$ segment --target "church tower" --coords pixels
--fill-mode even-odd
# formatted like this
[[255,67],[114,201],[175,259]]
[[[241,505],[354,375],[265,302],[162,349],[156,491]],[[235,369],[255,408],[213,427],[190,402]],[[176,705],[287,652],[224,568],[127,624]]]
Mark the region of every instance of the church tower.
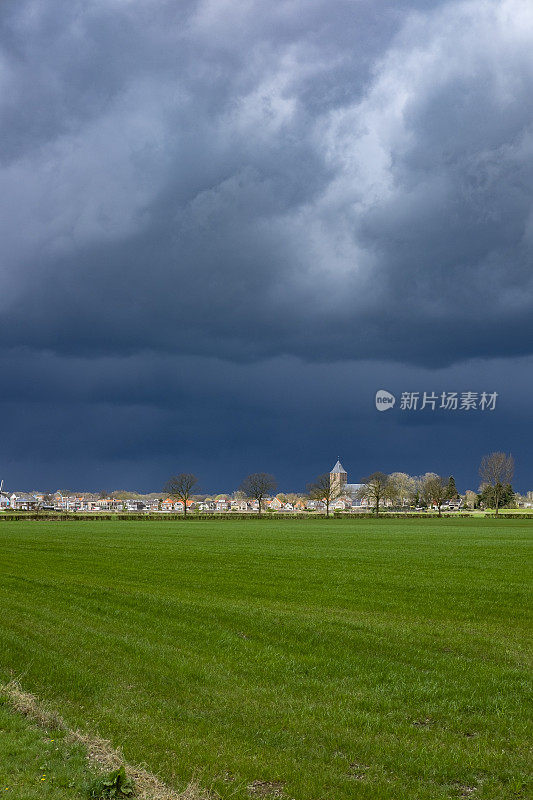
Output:
[[339,460],[338,461],[333,468],[330,473],[330,483],[332,487],[337,486],[339,491],[342,491],[347,482],[347,474]]

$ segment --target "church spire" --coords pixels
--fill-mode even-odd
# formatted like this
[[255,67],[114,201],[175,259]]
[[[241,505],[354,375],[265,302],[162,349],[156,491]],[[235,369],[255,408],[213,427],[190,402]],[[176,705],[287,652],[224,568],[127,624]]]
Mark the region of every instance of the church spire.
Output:
[[336,484],[341,491],[347,482],[347,474],[339,459],[333,468],[330,473],[330,485]]

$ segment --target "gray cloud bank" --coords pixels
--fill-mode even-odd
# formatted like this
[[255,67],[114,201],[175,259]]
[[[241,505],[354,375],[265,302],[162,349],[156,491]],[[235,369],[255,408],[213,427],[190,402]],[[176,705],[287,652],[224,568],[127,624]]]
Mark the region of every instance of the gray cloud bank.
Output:
[[[394,2],[299,0],[267,4],[258,0],[157,3],[140,0],[8,2],[0,9],[0,194],[2,358],[9,367],[1,396],[14,418],[53,432],[67,431],[74,459],[77,416],[93,423],[102,404],[125,444],[108,453],[103,436],[94,438],[93,463],[111,463],[105,476],[111,481],[117,458],[132,481],[168,431],[175,450],[202,441],[207,420],[224,408],[232,424],[220,422],[213,441],[238,473],[238,451],[272,463],[275,453],[253,427],[254,408],[266,429],[292,417],[295,398],[320,416],[328,405],[319,386],[338,380],[338,369],[372,376],[371,362],[388,363],[388,374],[416,375],[418,369],[448,369],[474,362],[493,376],[492,367],[529,365],[533,342],[533,8],[527,0],[448,2]],[[343,419],[329,426],[331,444],[360,425]],[[32,388],[21,365],[31,362],[39,377],[39,389]],[[249,395],[257,373],[270,376],[255,398]],[[56,370],[71,377],[60,401]],[[119,396],[123,386],[138,400],[139,412]],[[515,441],[502,417],[497,439]],[[388,434],[376,431],[385,460]],[[7,458],[11,465],[21,456],[13,445]],[[183,386],[168,375],[188,375]],[[139,424],[147,436],[130,435]]]

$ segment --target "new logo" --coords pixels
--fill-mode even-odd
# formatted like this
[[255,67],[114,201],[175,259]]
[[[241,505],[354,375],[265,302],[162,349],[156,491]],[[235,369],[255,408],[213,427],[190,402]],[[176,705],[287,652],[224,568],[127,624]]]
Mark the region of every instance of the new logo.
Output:
[[377,411],[385,411],[393,408],[395,401],[395,396],[385,390],[381,389],[376,392],[375,399],[375,403]]

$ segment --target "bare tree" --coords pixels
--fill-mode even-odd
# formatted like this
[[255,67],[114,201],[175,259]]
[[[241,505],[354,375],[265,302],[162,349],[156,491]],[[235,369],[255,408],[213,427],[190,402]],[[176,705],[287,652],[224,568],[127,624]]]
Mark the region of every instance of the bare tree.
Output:
[[382,472],[375,472],[362,480],[363,486],[358,491],[358,496],[372,501],[374,506],[374,511],[377,515],[379,512],[380,504],[388,495],[390,488],[388,475]]
[[511,484],[514,473],[514,460],[511,454],[507,455],[502,452],[494,452],[483,457],[479,470],[479,473],[483,483],[493,488],[491,493],[494,500],[495,512],[498,516],[498,511],[506,492],[506,487]]
[[448,481],[442,477],[433,473],[428,473],[424,478],[421,493],[426,503],[436,506],[438,511],[438,517],[442,516],[441,508],[445,500],[449,498],[448,491]]
[[324,473],[316,478],[313,483],[308,484],[307,488],[309,496],[312,500],[323,501],[326,505],[326,516],[329,517],[329,509],[330,503],[342,495],[342,488],[337,481],[332,481],[329,473]]
[[260,516],[262,509],[262,504],[265,497],[273,493],[277,487],[277,482],[273,475],[266,473],[253,473],[246,477],[241,484],[240,489],[247,497],[252,498],[258,501],[258,513]]
[[469,508],[473,510],[476,506],[478,501],[478,497],[477,493],[472,490],[466,490],[465,495],[465,505]]
[[187,504],[191,497],[193,488],[197,485],[198,480],[194,474],[186,473],[182,473],[171,477],[164,486],[163,491],[168,496],[182,501],[183,505],[183,512],[185,516],[187,512]]

